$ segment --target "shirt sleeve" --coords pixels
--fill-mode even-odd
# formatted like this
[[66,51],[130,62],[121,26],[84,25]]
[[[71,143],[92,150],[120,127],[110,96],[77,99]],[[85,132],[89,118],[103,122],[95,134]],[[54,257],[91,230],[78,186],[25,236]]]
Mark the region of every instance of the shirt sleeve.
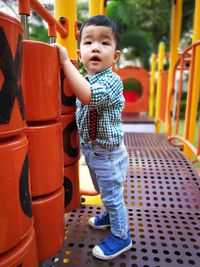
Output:
[[123,84],[120,78],[116,76],[113,80],[113,78],[107,79],[104,81],[92,84],[91,87],[92,94],[90,104],[89,103],[90,108],[105,106],[107,106],[113,104],[116,100],[117,102],[122,95],[123,91]]

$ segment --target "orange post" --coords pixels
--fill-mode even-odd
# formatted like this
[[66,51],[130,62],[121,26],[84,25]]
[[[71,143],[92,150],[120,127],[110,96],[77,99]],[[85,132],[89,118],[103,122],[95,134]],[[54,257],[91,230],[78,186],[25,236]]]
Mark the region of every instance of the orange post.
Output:
[[27,1],[22,0],[18,0],[18,6],[19,14],[22,15],[20,14],[25,14],[29,16],[30,14],[30,0],[25,0]]

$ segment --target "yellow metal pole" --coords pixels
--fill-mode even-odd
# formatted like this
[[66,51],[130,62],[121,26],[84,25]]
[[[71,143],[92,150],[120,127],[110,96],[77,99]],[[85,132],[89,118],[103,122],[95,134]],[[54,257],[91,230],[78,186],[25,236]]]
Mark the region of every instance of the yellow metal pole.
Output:
[[155,79],[156,63],[156,54],[154,53],[152,53],[151,60],[151,66],[150,83],[150,87],[149,104],[149,116],[152,117],[153,117],[154,100],[155,86]]
[[58,36],[57,38],[57,42],[61,44],[67,48],[70,59],[75,60],[77,60],[77,49],[76,30],[76,26],[75,28],[76,22],[77,13],[76,4],[76,0],[65,1],[61,0],[55,0],[54,5],[54,12],[55,18],[59,20],[61,17],[65,17],[67,19],[68,29],[68,34],[67,38],[63,39],[62,37]]
[[[181,29],[182,13],[182,0],[175,0],[177,1],[173,1],[171,16],[170,37],[170,55],[169,60],[170,64],[169,68],[168,77],[167,97],[167,102],[169,98],[169,96],[170,88],[171,88],[173,80],[172,81],[173,76],[173,72],[174,66],[177,60],[178,56],[178,47],[180,36]],[[168,133],[169,130],[169,126],[168,117],[166,113],[166,123],[165,128]]]
[[100,14],[100,1],[102,0],[89,0],[89,17],[95,16]]
[[161,72],[163,71],[164,61],[165,49],[165,45],[162,41],[159,46],[158,59],[158,76],[157,87],[156,104],[156,132],[160,132],[160,128],[159,113],[160,113],[161,93],[162,88],[161,87],[162,83],[162,79]]
[[100,13],[101,15],[105,15],[106,14],[105,1],[106,0],[100,0]]
[[[191,77],[188,79],[193,78],[192,97],[191,111],[189,112],[187,105],[189,104],[187,103],[186,107],[186,113],[185,126],[189,125],[188,129],[190,130],[188,132],[184,131],[184,137],[188,140],[193,144],[194,144],[195,132],[196,124],[196,120],[198,105],[199,98],[200,82],[200,74],[199,76],[200,70],[200,47],[197,47],[194,68],[194,77]],[[195,2],[194,19],[194,23],[193,40],[192,38],[193,43],[198,40],[200,39],[200,26],[199,22],[200,14],[200,1],[196,0]],[[191,152],[190,154],[188,150],[185,146],[184,150],[185,154],[191,159]],[[190,113],[190,116],[188,114]],[[189,84],[190,80],[188,83]]]

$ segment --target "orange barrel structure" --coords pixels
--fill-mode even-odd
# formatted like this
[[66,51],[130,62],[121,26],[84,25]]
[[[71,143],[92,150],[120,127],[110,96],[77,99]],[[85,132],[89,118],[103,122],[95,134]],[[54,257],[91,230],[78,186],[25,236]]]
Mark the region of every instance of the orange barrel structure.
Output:
[[[129,99],[126,100],[125,106],[123,110],[123,113],[131,113],[148,112],[148,108],[149,88],[149,75],[148,71],[143,68],[133,67],[127,67],[120,69],[114,71],[121,77],[121,78],[124,84],[127,82],[125,81],[129,79],[133,79],[135,80],[141,85],[142,89],[142,94],[140,97],[136,97],[136,95],[132,96],[132,100],[129,94]],[[124,91],[124,96],[126,96],[128,92]],[[133,90],[132,92],[134,94],[135,94]]]
[[27,155],[28,149],[28,141],[25,135],[22,134],[15,137],[4,140],[0,140],[0,186],[1,190],[0,197],[0,254],[4,253],[21,242],[23,238],[27,235],[30,230],[33,223],[32,216],[32,209],[30,196],[29,177],[29,171]]
[[0,59],[0,101],[0,138],[16,135],[26,126],[24,101],[22,92],[21,79],[22,49],[21,51],[22,41],[22,35],[23,31],[20,22],[14,18],[0,12]]
[[71,211],[79,206],[81,201],[80,200],[81,196],[80,195],[80,191],[79,174],[79,170],[78,163],[75,164],[70,166],[66,166],[64,169],[64,180],[65,198],[65,213]]
[[51,193],[55,191],[62,186],[63,182],[63,155],[62,132],[62,125],[59,121],[54,123],[51,123],[34,126],[30,126],[26,128],[25,132],[28,138],[29,143],[28,148],[28,155],[30,167],[30,175],[31,191],[32,197],[45,195]]
[[23,41],[23,68],[22,83],[25,97],[26,119],[28,121],[38,122],[39,121],[48,121],[57,119],[61,112],[60,102],[59,77],[59,64],[57,48],[56,48],[44,43],[35,41]]
[[80,156],[80,151],[79,136],[77,126],[76,124],[75,113],[72,113],[72,114],[60,116],[60,121],[62,122],[63,132],[63,139],[64,159],[64,166],[72,165],[73,164],[77,162]]
[[[61,113],[64,114],[68,114],[73,113],[76,109],[76,98],[72,91],[69,83],[67,79],[68,78],[64,76],[64,73],[62,69],[61,70]],[[71,61],[77,69],[78,65],[76,60],[75,60],[71,60]]]
[[64,200],[64,188],[62,187],[54,193],[32,200],[33,209],[34,223],[34,227],[36,232],[36,236],[39,262],[40,261],[44,260],[56,254],[63,244],[64,240],[64,204],[63,206]]
[[2,255],[0,255],[0,267],[16,267],[20,266],[27,267],[37,267],[39,266],[37,252],[36,243],[35,232],[33,227],[32,226],[31,230],[23,240],[15,247]]

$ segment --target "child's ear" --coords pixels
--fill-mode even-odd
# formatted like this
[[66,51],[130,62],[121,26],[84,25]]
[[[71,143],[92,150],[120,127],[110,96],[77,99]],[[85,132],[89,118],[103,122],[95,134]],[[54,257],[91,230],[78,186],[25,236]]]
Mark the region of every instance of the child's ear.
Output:
[[79,48],[77,51],[77,55],[80,61],[81,61],[81,54]]
[[115,64],[116,63],[120,57],[121,53],[121,51],[120,50],[116,50],[115,52],[114,59]]

